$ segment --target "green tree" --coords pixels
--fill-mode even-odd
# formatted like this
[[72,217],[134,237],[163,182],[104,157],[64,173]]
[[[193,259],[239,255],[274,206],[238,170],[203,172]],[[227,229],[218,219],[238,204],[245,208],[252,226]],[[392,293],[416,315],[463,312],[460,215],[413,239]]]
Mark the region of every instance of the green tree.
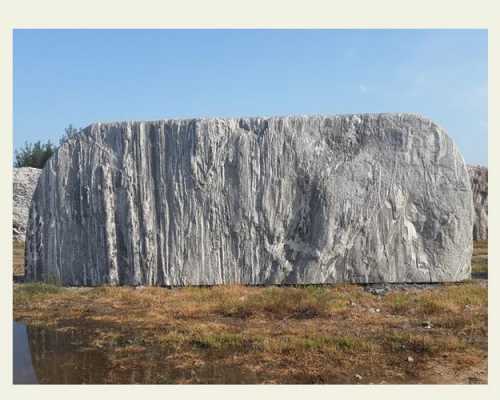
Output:
[[80,132],[81,131],[77,129],[72,126],[72,124],[70,124],[66,129],[65,127],[65,132],[64,134],[59,141],[59,145],[61,145],[67,141],[68,140],[73,138],[79,134]]
[[[50,140],[46,143],[41,143],[40,141],[33,143],[25,142],[24,147],[15,151],[15,158],[14,167],[24,167],[43,168],[47,160],[53,155],[57,148],[57,146],[53,145]],[[65,132],[59,141],[59,147],[68,140],[73,138],[80,133],[80,130],[75,128],[70,124],[65,130]]]
[[24,147],[15,151],[15,167],[24,167],[43,168],[47,160],[52,156],[56,149],[56,147],[49,141],[46,143],[42,143],[39,141],[32,143],[25,142]]

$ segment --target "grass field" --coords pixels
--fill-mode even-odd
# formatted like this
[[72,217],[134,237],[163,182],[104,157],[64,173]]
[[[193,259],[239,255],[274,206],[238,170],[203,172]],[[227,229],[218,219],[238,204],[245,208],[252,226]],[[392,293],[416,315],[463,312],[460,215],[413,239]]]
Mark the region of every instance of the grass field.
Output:
[[[14,319],[36,325],[50,327],[55,330],[80,332],[87,347],[103,352],[112,361],[113,371],[106,379],[110,383],[127,383],[126,369],[147,370],[142,383],[424,383],[484,383],[487,379],[487,281],[438,285],[424,289],[412,288],[392,290],[383,296],[371,294],[358,285],[342,285],[331,287],[266,287],[224,286],[209,288],[184,288],[180,289],[113,287],[87,288],[65,288],[41,284],[14,284]],[[476,246],[475,256],[487,256],[487,245]],[[208,367],[225,371],[222,375],[202,373]]]

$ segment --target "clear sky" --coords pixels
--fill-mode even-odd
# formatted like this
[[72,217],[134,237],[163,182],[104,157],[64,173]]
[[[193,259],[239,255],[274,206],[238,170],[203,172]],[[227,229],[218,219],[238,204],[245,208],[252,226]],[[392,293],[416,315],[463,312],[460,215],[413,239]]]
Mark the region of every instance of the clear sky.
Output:
[[14,35],[14,148],[21,147],[25,141],[50,140],[56,144],[67,126],[84,127],[95,121],[148,120],[178,117],[225,116],[229,117],[304,114],[330,114],[376,112],[415,112],[430,118],[445,128],[457,143],[467,163],[487,165],[487,30],[15,30]]

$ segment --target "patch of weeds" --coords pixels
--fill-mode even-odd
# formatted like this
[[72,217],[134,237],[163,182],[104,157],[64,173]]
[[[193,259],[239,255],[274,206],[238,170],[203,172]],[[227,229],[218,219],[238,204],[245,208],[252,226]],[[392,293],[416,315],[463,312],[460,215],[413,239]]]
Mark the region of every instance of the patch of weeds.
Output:
[[251,317],[256,311],[251,301],[246,300],[248,299],[232,298],[228,298],[220,300],[216,307],[215,312],[223,316],[228,317],[232,317],[244,319]]
[[473,257],[471,262],[472,272],[477,273],[484,272],[488,272],[488,258],[479,256],[481,257]]
[[220,291],[218,287],[201,287],[191,286],[193,287],[188,287],[180,289],[175,290],[182,290],[182,295],[183,295],[198,303],[206,302],[210,302],[215,300],[220,297]]
[[330,316],[332,300],[328,289],[321,287],[307,287],[303,288],[281,287],[271,287],[252,291],[246,294],[242,291],[228,290],[225,295],[217,298],[214,312],[225,317],[233,317],[245,319],[257,315],[262,315],[266,314],[276,318],[287,318],[306,319]]
[[241,334],[225,333],[213,334],[201,335],[191,340],[191,345],[196,348],[205,350],[228,351],[243,351],[251,349],[251,342],[242,335]]
[[266,289],[262,292],[260,306],[263,311],[276,316],[285,317],[290,317],[300,319],[305,319],[330,316],[330,298],[326,289],[320,288],[310,287],[305,289],[295,288],[270,288]]
[[408,315],[414,306],[410,297],[408,294],[397,293],[387,298],[387,302],[390,310],[392,314],[399,315]]
[[446,302],[441,299],[429,298],[423,298],[419,299],[418,304],[418,308],[420,313],[426,316],[429,315],[444,314],[450,312],[450,308]]
[[111,288],[106,286],[100,286],[98,287],[94,287],[85,293],[85,296],[91,299],[96,299],[107,298],[111,296],[112,294]]
[[352,350],[356,348],[356,342],[353,338],[345,336],[341,337],[335,338],[335,344],[338,349],[343,351],[348,350]]
[[442,296],[447,303],[451,305],[463,307],[467,305],[487,305],[487,288],[482,287],[473,283],[464,284],[455,286],[451,286],[444,292],[443,292]]
[[355,343],[352,338],[341,336],[342,337],[328,336],[315,336],[317,337],[294,338],[293,337],[288,339],[294,346],[295,350],[306,351],[314,350],[319,351],[345,351],[354,349]]
[[267,340],[264,344],[265,349],[270,352],[288,354],[302,354],[306,352],[324,353],[339,357],[343,354],[360,353],[372,352],[374,348],[370,342],[357,338],[349,336],[327,336],[323,335],[319,336],[301,337],[286,335],[271,340]]
[[322,337],[318,338],[304,338],[301,343],[302,347],[306,350],[320,350],[325,348],[326,346],[327,341]]
[[448,315],[450,316],[443,317],[433,323],[435,326],[440,328],[451,329],[455,331],[463,330],[465,328],[470,325],[470,320],[468,320],[462,315]]
[[179,349],[182,345],[186,343],[187,339],[187,335],[177,331],[171,331],[166,334],[161,335],[156,338],[160,345],[168,348],[175,349]]
[[67,290],[60,286],[44,283],[25,283],[17,286],[14,291],[14,300],[22,302],[28,301],[33,298],[36,297],[58,294]]
[[478,306],[482,305],[487,306],[488,304],[488,297],[487,288],[476,286],[478,285],[469,285],[467,290],[462,299],[462,305],[474,305]]
[[431,355],[435,355],[440,353],[454,351],[462,350],[466,349],[466,343],[455,336],[441,336],[443,337],[422,334],[402,333],[395,333],[389,335],[383,339],[387,347],[393,352],[411,352]]

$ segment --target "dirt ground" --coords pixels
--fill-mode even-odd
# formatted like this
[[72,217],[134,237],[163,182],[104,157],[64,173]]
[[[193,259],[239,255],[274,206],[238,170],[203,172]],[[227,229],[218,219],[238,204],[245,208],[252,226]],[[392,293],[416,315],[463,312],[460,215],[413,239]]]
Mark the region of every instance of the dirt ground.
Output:
[[14,320],[64,334],[77,334],[79,343],[87,349],[100,352],[110,367],[102,371],[103,383],[327,383],[335,384],[432,383],[474,384],[487,382],[487,353],[488,347],[487,324],[487,243],[476,243],[473,259],[473,270],[482,273],[481,278],[462,283],[427,285],[402,285],[377,291],[358,285],[271,287],[224,286],[209,288],[184,288],[180,289],[113,287],[87,288],[65,288],[41,284],[14,284]]

